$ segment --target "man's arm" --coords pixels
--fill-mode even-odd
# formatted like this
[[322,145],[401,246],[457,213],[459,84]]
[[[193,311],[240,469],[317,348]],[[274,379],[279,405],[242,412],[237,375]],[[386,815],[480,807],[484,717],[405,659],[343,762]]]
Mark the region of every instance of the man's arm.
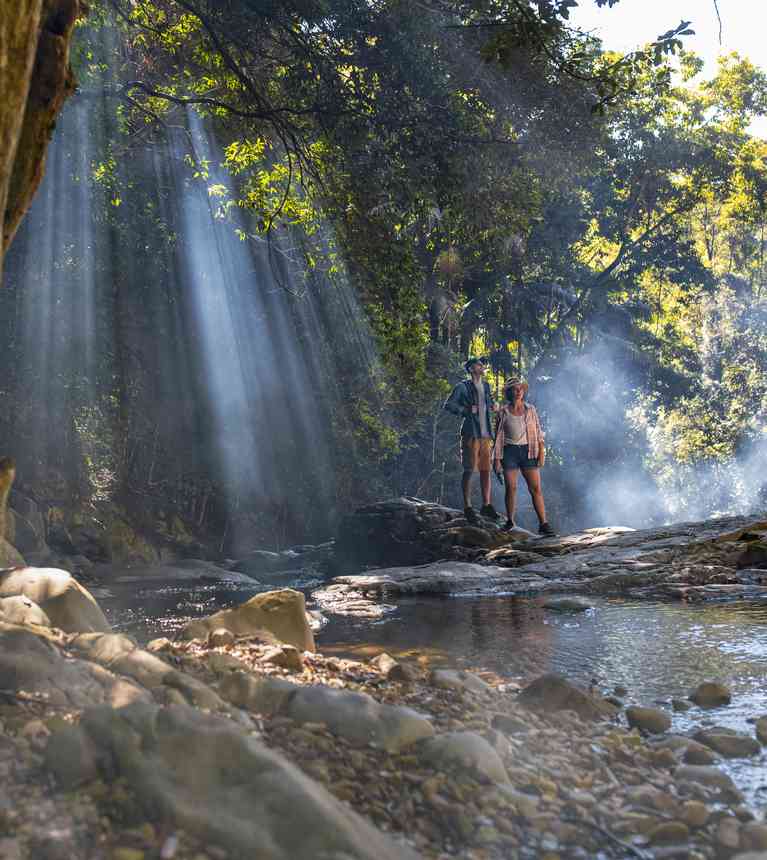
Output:
[[466,386],[462,383],[458,383],[453,390],[443,405],[444,409],[452,414],[462,417],[471,414],[471,405],[468,401]]

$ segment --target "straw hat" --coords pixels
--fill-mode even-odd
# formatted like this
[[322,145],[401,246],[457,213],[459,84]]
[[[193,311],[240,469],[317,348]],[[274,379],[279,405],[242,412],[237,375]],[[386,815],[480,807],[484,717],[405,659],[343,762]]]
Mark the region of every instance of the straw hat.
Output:
[[504,394],[508,400],[509,391],[512,386],[522,386],[524,390],[524,395],[526,396],[529,389],[528,383],[521,379],[516,377],[513,377],[506,382],[504,388]]

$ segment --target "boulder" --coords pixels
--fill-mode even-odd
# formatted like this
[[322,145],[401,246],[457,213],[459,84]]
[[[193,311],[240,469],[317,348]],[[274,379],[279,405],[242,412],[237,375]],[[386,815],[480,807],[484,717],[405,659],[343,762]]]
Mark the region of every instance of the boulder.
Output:
[[686,823],[679,821],[667,821],[659,824],[650,831],[649,835],[650,843],[658,845],[681,844],[687,842],[690,836],[689,829]]
[[252,635],[264,630],[274,635],[280,641],[295,647],[300,651],[315,651],[314,637],[307,618],[304,594],[289,588],[257,595],[239,606],[218,612],[209,617],[192,621],[184,627],[181,633],[181,638],[207,640],[210,632],[223,628],[238,636]]
[[490,782],[499,783],[509,783],[509,778],[503,763],[494,748],[481,736],[473,732],[464,731],[440,734],[420,744],[418,748],[420,756],[425,763],[439,770],[446,769],[469,769]]
[[545,712],[555,712],[565,710],[572,710],[584,719],[595,720],[610,718],[618,712],[617,707],[598,696],[587,693],[558,674],[552,673],[539,677],[519,693],[518,702],[528,709]]
[[462,693],[468,693],[476,695],[485,695],[492,692],[493,688],[475,674],[463,670],[435,669],[430,674],[429,679],[430,683],[437,688],[453,690]]
[[703,682],[697,686],[695,690],[691,692],[689,698],[696,704],[702,707],[711,708],[722,706],[730,703],[731,699],[731,695],[730,691],[724,684],[717,682]]
[[767,715],[757,718],[755,726],[756,735],[760,743],[767,745]]
[[717,788],[721,790],[733,791],[735,786],[731,778],[724,772],[713,766],[695,765],[681,765],[674,770],[674,777],[677,782],[686,782],[695,783],[713,788]]
[[626,709],[626,716],[629,727],[638,729],[651,734],[660,734],[669,730],[671,726],[671,719],[668,713],[660,709],[632,706]]
[[67,632],[109,631],[110,626],[102,611],[93,597],[70,573],[56,568],[43,568],[21,567],[0,574],[0,597],[24,596],[39,606],[49,618],[51,625]]
[[377,830],[278,753],[269,749],[229,720],[178,704],[166,707],[134,705],[117,711],[96,707],[84,712],[80,725],[98,751],[99,761],[110,763],[102,772],[106,778],[122,777],[149,816],[160,816],[174,827],[188,831],[205,844],[220,846],[234,857],[253,857],[255,852],[265,860],[307,860],[348,857],[357,860],[417,860],[410,848]]
[[[31,628],[12,625],[0,622],[0,689],[12,692],[23,691],[24,695],[43,698],[52,705],[80,708],[107,702],[125,701],[128,697],[126,683],[101,667],[86,661],[64,657],[56,643],[56,634],[41,627]],[[130,684],[130,688],[140,697],[145,694]]]
[[553,611],[567,613],[578,613],[587,611],[595,607],[587,601],[577,597],[557,597],[548,599],[543,602],[543,608]]
[[390,752],[396,752],[418,741],[434,735],[434,729],[429,719],[408,707],[381,704],[366,694],[343,690],[337,690],[322,686],[302,686],[284,702],[281,713],[300,723],[324,723],[330,731],[354,745],[363,746],[370,744]]
[[51,623],[45,612],[35,603],[24,595],[0,598],[0,618],[7,623],[25,625],[29,624],[50,627]]
[[713,728],[700,730],[694,735],[695,740],[713,750],[726,758],[737,758],[754,756],[761,753],[761,744],[751,736],[728,731],[724,732],[714,726]]
[[28,517],[24,516],[14,509],[9,509],[8,513],[7,524],[8,533],[7,540],[22,553],[44,552],[47,548],[45,537],[45,527],[42,515],[38,512]]
[[237,706],[265,716],[274,716],[282,711],[288,700],[299,688],[296,684],[282,679],[267,676],[257,678],[244,672],[233,671],[225,675],[218,687],[218,692],[224,699]]
[[24,566],[25,561],[19,551],[4,538],[0,537],[0,568],[5,568],[19,566]]

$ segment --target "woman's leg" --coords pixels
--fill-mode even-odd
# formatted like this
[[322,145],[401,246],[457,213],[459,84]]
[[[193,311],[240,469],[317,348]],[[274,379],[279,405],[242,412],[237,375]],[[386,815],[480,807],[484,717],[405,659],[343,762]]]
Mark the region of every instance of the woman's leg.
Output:
[[504,469],[505,487],[505,501],[507,516],[509,520],[513,521],[515,509],[515,504],[517,484],[518,469]]
[[541,524],[546,522],[546,516],[544,500],[541,485],[540,472],[539,468],[523,468],[522,472],[531,496],[534,508]]

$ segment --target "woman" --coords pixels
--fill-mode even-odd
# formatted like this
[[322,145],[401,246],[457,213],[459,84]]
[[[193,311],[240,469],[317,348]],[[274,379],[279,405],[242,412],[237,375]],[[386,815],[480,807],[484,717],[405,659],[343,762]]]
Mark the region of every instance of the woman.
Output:
[[504,393],[509,402],[499,409],[496,421],[496,436],[493,452],[495,472],[503,469],[506,489],[505,499],[507,514],[505,529],[513,529],[518,470],[521,470],[532,498],[533,505],[539,520],[539,534],[546,536],[555,536],[555,531],[547,521],[540,479],[540,468],[545,462],[545,439],[535,407],[524,402],[529,387],[526,382],[513,377],[507,384]]

